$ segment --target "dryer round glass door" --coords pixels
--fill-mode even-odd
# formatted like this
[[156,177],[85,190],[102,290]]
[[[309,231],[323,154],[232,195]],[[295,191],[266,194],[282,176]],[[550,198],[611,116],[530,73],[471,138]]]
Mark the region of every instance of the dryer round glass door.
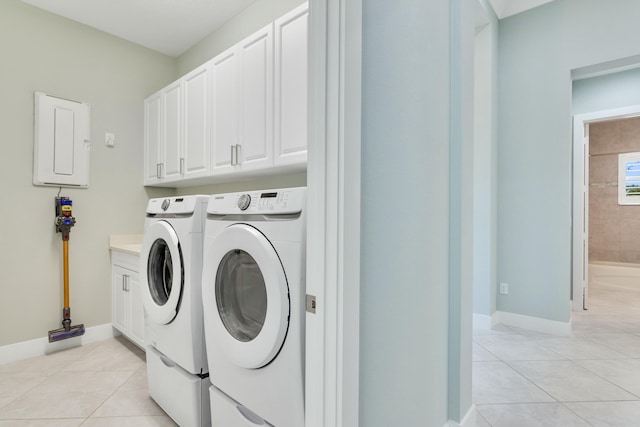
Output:
[[267,313],[267,293],[264,278],[257,263],[251,255],[243,250],[237,249],[229,252],[223,257],[218,268],[215,284],[215,296],[218,312],[222,322],[229,334],[239,341],[246,342],[253,340],[261,332]]
[[230,361],[240,367],[253,369],[265,366],[276,357],[285,340],[288,327],[290,309],[289,290],[283,266],[277,253],[266,237],[255,228],[245,224],[234,224],[221,232],[204,251],[209,255],[204,261],[205,267],[203,271],[203,297],[205,326],[208,336],[217,341]]
[[179,309],[183,283],[183,264],[178,237],[171,225],[165,221],[159,221],[151,224],[145,232],[143,239],[141,254],[144,263],[141,270],[142,280],[142,294],[143,304],[148,317],[155,322],[161,324],[170,323],[175,317]]

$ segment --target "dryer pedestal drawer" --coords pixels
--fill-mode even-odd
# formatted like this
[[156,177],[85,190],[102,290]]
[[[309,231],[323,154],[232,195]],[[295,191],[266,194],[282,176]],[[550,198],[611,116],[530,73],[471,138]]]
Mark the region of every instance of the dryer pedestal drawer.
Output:
[[273,425],[267,422],[247,408],[235,401],[212,385],[209,390],[211,406],[214,410],[212,414],[212,426],[237,427],[273,427]]
[[209,405],[209,389],[210,383],[208,378],[203,378],[189,373],[185,370],[152,347],[148,347],[146,353],[149,395],[179,426],[211,426],[211,413]]

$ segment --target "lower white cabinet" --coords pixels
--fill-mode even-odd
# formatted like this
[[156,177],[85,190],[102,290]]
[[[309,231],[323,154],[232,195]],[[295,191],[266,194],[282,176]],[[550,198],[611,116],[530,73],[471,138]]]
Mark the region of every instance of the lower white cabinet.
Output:
[[139,278],[139,257],[128,253],[112,250],[111,255],[112,311],[112,325],[126,337],[133,342],[144,349],[144,315]]

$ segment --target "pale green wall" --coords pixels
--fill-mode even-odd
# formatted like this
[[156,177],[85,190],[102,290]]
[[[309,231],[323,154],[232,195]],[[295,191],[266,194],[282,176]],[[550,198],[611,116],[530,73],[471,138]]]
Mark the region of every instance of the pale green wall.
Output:
[[307,0],[256,0],[254,3],[192,47],[178,58],[178,74],[183,75],[222,52],[296,7]]
[[293,174],[273,176],[250,180],[198,186],[181,188],[177,189],[176,194],[180,195],[197,194],[202,194],[206,195],[255,190],[286,188],[302,186],[306,186],[307,179],[306,172]]
[[572,119],[571,70],[640,54],[640,28],[637,19],[640,14],[640,3],[636,0],[557,0],[500,22],[499,58],[498,215],[498,280],[510,284],[509,295],[498,295],[497,310],[564,322],[570,321],[569,300],[571,280]]
[[[3,274],[0,322],[13,327],[0,328],[0,346],[46,336],[48,330],[58,328],[61,318],[61,240],[53,226],[53,200],[59,189],[32,186],[33,131],[33,92],[37,90],[61,97],[83,101],[91,105],[91,184],[88,190],[64,189],[61,194],[72,198],[77,224],[72,230],[70,245],[70,275],[72,320],[88,327],[111,322],[110,268],[108,238],[109,234],[140,234],[142,230],[147,198],[179,194],[209,194],[221,192],[306,185],[306,174],[299,174],[223,184],[179,189],[142,187],[143,127],[143,100],[178,77],[303,2],[299,0],[259,0],[177,59],[168,57],[15,0],[0,1],[0,48],[4,55],[0,77],[5,84],[0,99],[0,109],[6,158],[11,159],[2,170],[7,202],[2,207],[7,222],[3,241],[12,243],[0,247],[0,268]],[[116,133],[116,147],[108,150],[103,144],[105,132]]]
[[[77,224],[71,231],[70,248],[70,277],[72,320],[88,327],[111,322],[110,263],[108,234],[142,233],[144,209],[148,196],[159,193],[153,190],[146,191],[142,185],[143,99],[173,79],[176,72],[175,60],[90,28],[14,0],[3,0],[0,4],[0,51],[3,55],[0,76],[2,87],[0,99],[0,120],[3,165],[0,172],[3,186],[2,220],[2,244],[0,248],[0,292],[0,346],[47,336],[47,331],[59,327],[62,316],[62,239],[54,230],[54,198],[59,188],[36,187],[32,185],[34,91],[42,91],[53,95],[86,102],[91,105],[91,168],[89,189],[62,189],[62,195],[72,197]],[[116,136],[116,147],[108,150],[104,145],[104,132],[113,132]]]

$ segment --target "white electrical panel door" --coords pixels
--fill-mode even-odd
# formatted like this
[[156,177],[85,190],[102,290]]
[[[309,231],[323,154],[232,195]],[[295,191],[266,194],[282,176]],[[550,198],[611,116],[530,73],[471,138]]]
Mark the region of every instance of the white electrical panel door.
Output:
[[34,172],[33,181],[34,185],[55,186],[62,186],[87,188],[89,184],[90,134],[90,106],[85,103],[67,100],[47,95],[41,92],[35,92],[34,150]]

